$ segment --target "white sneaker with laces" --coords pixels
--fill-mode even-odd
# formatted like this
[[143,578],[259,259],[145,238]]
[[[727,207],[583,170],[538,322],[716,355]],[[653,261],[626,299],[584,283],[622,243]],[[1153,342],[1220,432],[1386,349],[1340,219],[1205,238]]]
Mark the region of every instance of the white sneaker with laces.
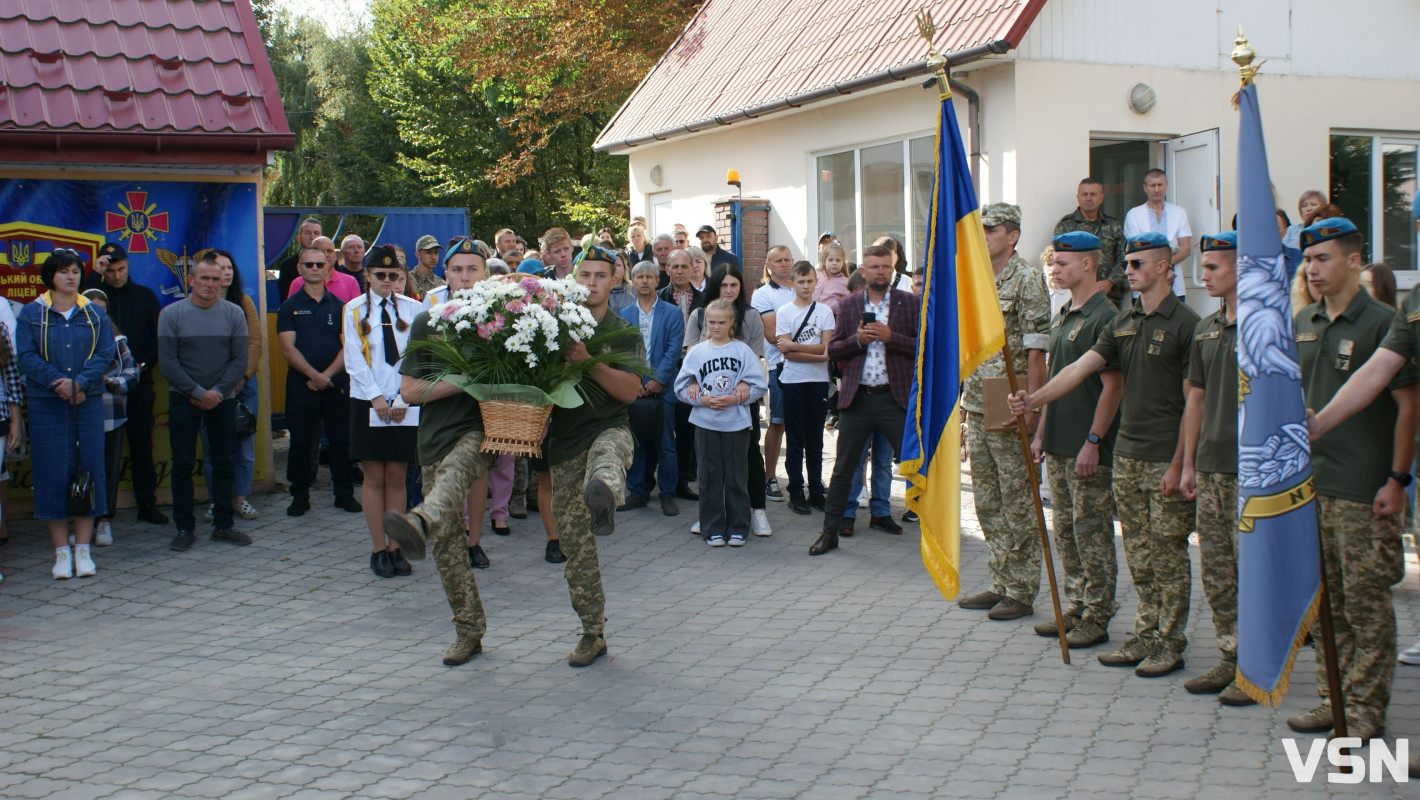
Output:
[[751,516],[753,533],[757,536],[766,537],[773,535],[773,531],[764,509],[754,509]]
[[858,509],[867,509],[869,506],[869,499],[866,493],[862,493],[860,492],[857,503]]
[[716,534],[708,537],[706,540],[707,545],[713,548],[717,548],[725,546],[727,542],[724,536]]
[[77,577],[93,577],[96,573],[96,565],[92,559],[90,546],[81,544],[74,547],[74,575]]
[[1417,640],[1415,644],[1403,651],[1398,657],[1398,661],[1403,664],[1415,666],[1420,664],[1420,640]]
[[203,517],[204,521],[210,522],[214,521],[215,504],[209,506],[209,508],[204,512]]
[[56,558],[55,563],[52,569],[52,577],[55,579],[68,579],[73,577],[74,571],[72,552],[69,547],[56,548]]
[[728,543],[730,547],[740,547],[745,545],[746,539],[744,535],[739,533],[735,533],[730,535]]
[[698,535],[701,534],[701,522],[697,519],[692,525],[690,530],[692,534]]
[[247,501],[245,500],[236,507],[236,514],[243,519],[248,520],[253,520],[259,518],[259,511]]
[[96,524],[94,543],[97,546],[109,546],[113,544],[113,538],[111,524],[108,520],[101,520]]

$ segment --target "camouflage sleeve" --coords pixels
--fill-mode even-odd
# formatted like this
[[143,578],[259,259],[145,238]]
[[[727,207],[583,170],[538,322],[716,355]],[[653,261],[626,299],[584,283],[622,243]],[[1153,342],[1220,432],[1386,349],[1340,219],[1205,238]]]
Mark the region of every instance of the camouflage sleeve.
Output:
[[1049,295],[1040,271],[1032,268],[1027,261],[1025,265],[1027,278],[1022,281],[1018,306],[1021,310],[1022,328],[1022,345],[1024,349],[1045,351],[1049,349],[1050,314]]

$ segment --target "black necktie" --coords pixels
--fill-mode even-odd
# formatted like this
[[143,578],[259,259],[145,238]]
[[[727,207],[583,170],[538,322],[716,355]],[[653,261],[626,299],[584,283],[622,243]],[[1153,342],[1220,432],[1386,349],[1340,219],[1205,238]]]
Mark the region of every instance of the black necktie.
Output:
[[382,303],[381,325],[383,333],[383,341],[384,359],[388,365],[393,366],[399,361],[399,352],[389,311],[390,299],[385,299]]

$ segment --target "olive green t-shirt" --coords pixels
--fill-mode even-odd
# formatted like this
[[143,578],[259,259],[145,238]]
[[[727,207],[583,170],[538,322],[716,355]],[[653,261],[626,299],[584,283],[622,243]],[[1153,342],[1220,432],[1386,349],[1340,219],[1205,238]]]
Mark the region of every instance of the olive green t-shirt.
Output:
[[[543,454],[550,465],[560,463],[587,450],[601,432],[617,426],[629,427],[628,405],[612,397],[598,385],[595,389],[583,395],[584,404],[575,408],[553,407],[548,446]],[[613,346],[642,363],[642,341],[638,329],[608,309],[594,331],[597,336],[614,331],[623,331]]]
[[1120,413],[1120,428],[1115,450],[1116,455],[1138,460],[1156,462],[1170,462],[1176,450],[1184,406],[1183,382],[1188,369],[1192,336],[1200,317],[1170,292],[1152,313],[1146,313],[1137,301],[1127,310],[1120,312],[1102,333],[1092,350],[1105,358],[1106,368],[1119,369],[1124,373]]
[[[1096,292],[1080,309],[1072,309],[1069,303],[1062,306],[1051,323],[1049,349],[1049,374],[1052,378],[1091,349],[1118,312],[1105,292]],[[1072,391],[1051,402],[1045,416],[1044,428],[1041,438],[1043,451],[1063,457],[1076,457],[1090,430],[1102,389],[1101,377],[1097,374],[1087,378]],[[1099,446],[1100,463],[1108,468],[1111,460],[1119,423],[1117,413]]]
[[[1323,409],[1349,377],[1364,364],[1388,336],[1396,312],[1359,290],[1335,321],[1328,319],[1325,298],[1298,311],[1295,319],[1297,347],[1301,364],[1305,404],[1311,410]],[[1374,401],[1311,445],[1311,465],[1318,494],[1363,503],[1372,503],[1376,492],[1387,481],[1393,454],[1394,432],[1398,409],[1390,392],[1382,392]],[[1416,367],[1412,364],[1405,365],[1388,386],[1391,391],[1417,383]]]
[[1236,323],[1227,320],[1226,309],[1220,309],[1202,320],[1196,328],[1191,348],[1188,376],[1189,383],[1205,390],[1203,419],[1193,466],[1199,472],[1237,475],[1238,373],[1236,347]]
[[1412,366],[1420,355],[1420,292],[1411,290],[1405,301],[1392,317],[1389,329],[1380,346],[1404,357]]
[[[479,403],[465,392],[418,405],[420,409],[417,444],[420,465],[430,466],[444,458],[462,436],[472,431],[481,431],[483,427]],[[427,380],[433,378],[439,373],[429,352],[415,348],[408,348],[400,368],[401,374]],[[416,316],[410,331],[410,343],[430,338],[433,332],[429,323],[429,315],[427,311]],[[406,402],[418,403],[418,397],[406,398]]]

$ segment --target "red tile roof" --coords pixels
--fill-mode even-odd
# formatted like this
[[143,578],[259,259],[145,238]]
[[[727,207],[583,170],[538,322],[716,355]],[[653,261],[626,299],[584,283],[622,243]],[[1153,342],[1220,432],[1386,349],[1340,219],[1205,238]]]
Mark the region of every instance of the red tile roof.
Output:
[[679,37],[601,133],[594,147],[599,150],[618,150],[789,109],[882,84],[926,75],[926,49],[917,32],[915,16],[925,5],[938,25],[934,44],[955,64],[974,60],[991,53],[1002,53],[1017,46],[1046,0],[780,0],[707,0]]
[[293,140],[249,0],[5,0],[0,3],[0,147],[11,148],[260,151],[291,148]]

